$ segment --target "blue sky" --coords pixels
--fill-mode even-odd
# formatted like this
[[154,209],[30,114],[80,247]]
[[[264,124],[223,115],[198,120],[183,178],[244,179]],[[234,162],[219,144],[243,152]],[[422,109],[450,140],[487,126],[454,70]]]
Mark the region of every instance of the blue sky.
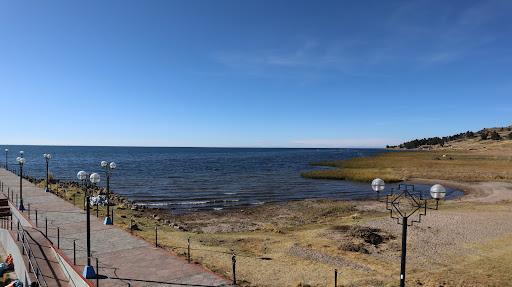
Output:
[[162,146],[330,147],[381,146],[415,138],[450,134],[487,127],[512,124],[512,32],[512,1],[176,1],[0,1],[0,106],[2,117],[0,144],[117,145]]

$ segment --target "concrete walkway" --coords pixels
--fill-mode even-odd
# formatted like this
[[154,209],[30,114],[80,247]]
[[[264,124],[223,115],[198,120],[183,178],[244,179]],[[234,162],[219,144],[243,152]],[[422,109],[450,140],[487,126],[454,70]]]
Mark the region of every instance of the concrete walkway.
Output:
[[[160,248],[156,248],[151,244],[124,231],[114,226],[105,226],[96,216],[91,215],[91,245],[93,261],[92,265],[96,268],[95,258],[99,259],[99,264],[100,286],[229,286],[229,281],[197,265],[188,263],[184,260]],[[69,263],[73,264],[73,241],[76,241],[77,253],[75,268],[80,274],[86,261],[86,216],[84,211],[53,194],[44,192],[44,190],[23,179],[23,194],[25,209],[30,204],[31,213],[30,218],[32,225],[36,227],[34,210],[38,209],[38,229],[45,234],[45,217],[48,221],[48,236],[56,248],[57,226],[60,232],[60,250],[67,258]],[[16,194],[19,193],[19,176],[0,168],[0,180]],[[91,283],[96,284],[96,280],[91,278]],[[24,217],[29,218],[27,210]]]

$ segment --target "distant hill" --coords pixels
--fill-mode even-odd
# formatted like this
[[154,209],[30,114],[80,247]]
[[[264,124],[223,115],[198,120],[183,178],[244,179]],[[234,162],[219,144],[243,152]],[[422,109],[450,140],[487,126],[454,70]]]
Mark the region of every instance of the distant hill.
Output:
[[449,136],[418,139],[415,139],[401,144],[397,146],[385,146],[390,149],[420,149],[424,150],[439,149],[466,149],[470,150],[475,149],[484,149],[489,147],[501,145],[505,144],[508,145],[512,143],[512,126],[503,127],[486,128],[476,132],[470,131],[465,132]]

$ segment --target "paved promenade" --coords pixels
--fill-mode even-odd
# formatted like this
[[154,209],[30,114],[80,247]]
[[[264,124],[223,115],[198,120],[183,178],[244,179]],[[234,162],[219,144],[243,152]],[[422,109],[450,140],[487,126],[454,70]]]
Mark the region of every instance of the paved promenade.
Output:
[[[106,226],[97,218],[91,214],[91,241],[93,261],[92,265],[96,268],[95,258],[99,259],[100,286],[229,286],[229,281],[197,265],[188,263],[184,260],[160,248],[156,248],[151,244],[126,232],[114,226]],[[38,209],[38,229],[45,234],[45,218],[48,218],[48,236],[56,248],[57,226],[60,231],[60,250],[68,258],[68,262],[73,263],[73,241],[76,240],[77,252],[77,264],[75,269],[81,272],[86,261],[86,216],[84,211],[53,194],[44,192],[44,190],[23,179],[23,193],[25,208],[30,204],[30,222],[36,227],[34,210]],[[19,190],[19,177],[4,169],[0,169],[0,180],[16,194]],[[96,280],[91,278],[91,283],[96,284]],[[28,212],[25,210],[25,217],[28,218]]]

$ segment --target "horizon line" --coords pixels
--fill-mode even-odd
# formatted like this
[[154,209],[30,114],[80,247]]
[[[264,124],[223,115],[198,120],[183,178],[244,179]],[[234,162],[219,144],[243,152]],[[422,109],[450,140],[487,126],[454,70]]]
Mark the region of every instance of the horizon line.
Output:
[[276,147],[268,146],[159,146],[155,145],[155,146],[150,145],[146,146],[132,145],[80,145],[50,144],[1,144],[2,149],[12,146],[36,146],[59,147],[103,147],[136,148],[213,148],[225,148],[242,149],[246,148],[263,149],[385,149],[386,147],[359,146],[333,147],[297,147],[275,146]]

